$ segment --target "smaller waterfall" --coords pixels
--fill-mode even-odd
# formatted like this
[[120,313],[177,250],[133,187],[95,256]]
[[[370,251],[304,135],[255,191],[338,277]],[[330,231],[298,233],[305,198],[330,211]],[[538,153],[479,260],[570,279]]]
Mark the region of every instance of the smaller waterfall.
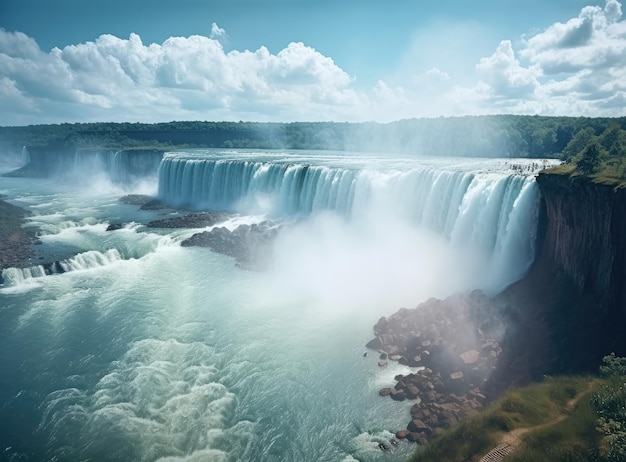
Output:
[[22,167],[27,165],[30,164],[31,160],[29,151],[26,146],[23,146],[22,150],[21,161],[21,165]]
[[85,270],[106,266],[124,259],[117,249],[111,249],[105,252],[93,251],[88,251],[65,260],[59,261],[44,265],[38,265],[26,268],[7,268],[2,271],[1,276],[4,281],[4,285],[8,287],[18,286],[24,284],[32,282],[36,279],[55,274],[61,274],[67,272]]
[[23,147],[22,152],[22,167],[8,176],[53,177],[79,179],[83,180],[95,176],[104,175],[113,182],[119,184],[131,183],[138,179],[156,177],[163,152],[154,150],[127,150],[85,149],[37,147]]

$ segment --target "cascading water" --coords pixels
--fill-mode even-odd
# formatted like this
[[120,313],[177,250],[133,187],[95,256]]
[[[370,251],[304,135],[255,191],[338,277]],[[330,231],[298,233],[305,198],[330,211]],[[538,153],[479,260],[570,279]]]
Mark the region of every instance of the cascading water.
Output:
[[42,147],[25,147],[22,151],[22,168],[9,174],[15,176],[25,176],[61,178],[70,178],[82,180],[96,176],[104,176],[114,183],[132,183],[137,180],[156,175],[163,154],[161,151],[145,150],[70,149],[66,148],[54,149]]
[[304,160],[290,155],[252,155],[245,158],[208,152],[174,153],[165,156],[159,170],[159,197],[165,202],[174,206],[201,209],[238,211],[244,213],[263,213],[276,217],[307,216],[314,212],[332,211],[349,218],[387,216],[391,214],[412,225],[429,229],[448,239],[454,247],[475,249],[478,257],[489,261],[485,268],[484,288],[494,291],[521,277],[532,262],[535,254],[536,227],[539,205],[539,194],[532,174],[532,162],[526,162],[528,173],[516,173],[506,167],[497,172],[482,169],[481,165],[450,165],[436,160],[398,163],[391,160],[377,159],[376,170],[367,166],[373,159],[325,158],[318,164],[315,159]]
[[[232,258],[201,248],[181,247],[180,241],[198,231],[145,228],[146,222],[167,217],[168,211],[143,210],[117,201],[127,191],[48,179],[0,177],[0,194],[31,210],[30,224],[41,230],[39,249],[58,265],[51,269],[36,259],[26,268],[4,268],[0,302],[0,445],[6,460],[53,460],[146,461],[183,460],[232,461],[405,461],[415,447],[404,440],[385,453],[377,445],[390,441],[395,430],[405,427],[412,403],[379,399],[378,390],[393,383],[394,375],[412,371],[395,363],[379,369],[374,355],[362,356],[375,321],[402,306],[413,306],[429,297],[477,287],[474,282],[494,287],[521,276],[532,258],[539,196],[532,174],[539,167],[528,161],[480,160],[390,159],[323,153],[192,152],[167,154],[159,171],[159,196],[169,204],[238,211],[223,227],[264,219],[243,214],[265,214],[287,223],[276,242],[274,267],[260,274],[238,268]],[[123,174],[134,160],[112,156],[99,168]],[[123,228],[107,232],[109,223],[124,223]]]
[[22,166],[24,166],[30,163],[31,161],[29,152],[26,146],[23,146],[22,151],[21,167]]

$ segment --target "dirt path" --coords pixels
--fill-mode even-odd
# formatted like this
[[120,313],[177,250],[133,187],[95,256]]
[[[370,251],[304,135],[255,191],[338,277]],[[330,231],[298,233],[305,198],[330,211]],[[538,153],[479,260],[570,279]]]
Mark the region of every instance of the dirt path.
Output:
[[583,396],[585,396],[592,388],[594,383],[592,380],[587,389],[574,398],[567,402],[563,412],[555,418],[545,423],[535,426],[519,428],[504,434],[501,438],[499,444],[480,459],[480,462],[502,462],[506,456],[512,453],[522,442],[522,436],[530,431],[539,430],[556,424],[566,419],[570,413]]

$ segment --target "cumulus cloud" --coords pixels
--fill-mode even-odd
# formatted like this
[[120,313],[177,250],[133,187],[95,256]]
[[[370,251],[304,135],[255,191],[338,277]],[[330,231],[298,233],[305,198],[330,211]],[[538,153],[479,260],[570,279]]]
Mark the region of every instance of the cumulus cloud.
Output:
[[621,3],[616,0],[607,0],[604,8],[597,6],[585,6],[578,16],[563,22],[557,22],[520,43],[516,53],[511,40],[503,40],[492,55],[481,59],[475,69],[484,86],[474,87],[484,98],[477,98],[483,111],[488,108],[496,109],[492,112],[530,113],[552,115],[623,115],[623,108],[616,104],[624,98],[624,70],[626,66],[626,21],[622,20]]
[[[94,41],[53,49],[48,53],[42,52],[33,39],[23,34],[0,30],[0,78],[4,91],[0,92],[0,104],[7,109],[1,124],[11,124],[11,102],[18,96],[27,100],[32,107],[37,108],[39,117],[53,119],[55,107],[76,104],[76,120],[171,120],[175,119],[262,120],[325,120],[346,118],[349,112],[362,103],[362,97],[351,86],[353,79],[329,58],[302,43],[292,43],[276,54],[272,54],[264,46],[255,51],[234,51],[226,53],[218,39],[202,36],[172,37],[159,44],[145,45],[137,34],[131,34],[127,40],[110,35],[102,35]],[[212,35],[223,37],[222,29],[214,25]]]
[[487,84],[488,83],[496,93],[517,97],[526,96],[534,91],[538,84],[537,77],[540,72],[538,69],[532,67],[528,68],[522,66],[516,57],[511,41],[507,40],[501,42],[496,51],[492,56],[486,58],[482,58],[477,66],[477,70]]
[[[440,25],[429,39],[424,31],[407,46],[409,51],[396,70],[382,70],[374,86],[366,88],[328,56],[301,42],[293,42],[274,54],[262,45],[256,50],[225,50],[226,31],[213,22],[209,36],[170,37],[161,43],[144,44],[139,34],[131,34],[127,39],[105,34],[91,41],[43,52],[34,39],[20,32],[0,31],[0,125],[70,121],[162,121],[175,120],[336,121],[389,120],[411,117],[496,113],[609,116],[624,115],[626,96],[626,23],[619,0],[606,0],[604,6],[587,6],[575,17],[556,22],[542,30],[519,40],[505,37],[491,54],[470,56],[463,47],[464,33],[474,36],[476,28]],[[455,37],[452,47],[445,37]]]
[[210,38],[212,39],[219,40],[223,40],[226,36],[226,31],[222,28],[218,26],[215,22],[213,22],[211,28]]
[[574,73],[584,69],[613,67],[626,64],[626,38],[624,34],[624,23],[620,21],[622,15],[621,10],[621,4],[615,0],[608,0],[604,9],[597,6],[584,7],[578,17],[570,19],[565,23],[558,22],[528,40],[527,45],[520,54],[531,63],[539,65],[545,74],[550,75],[564,73]]

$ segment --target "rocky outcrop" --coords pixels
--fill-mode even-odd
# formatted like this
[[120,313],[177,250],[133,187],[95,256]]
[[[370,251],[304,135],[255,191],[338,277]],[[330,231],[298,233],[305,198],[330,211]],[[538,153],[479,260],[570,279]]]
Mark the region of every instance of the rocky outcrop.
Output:
[[234,215],[224,212],[197,212],[169,218],[156,220],[149,222],[147,226],[151,228],[201,228],[211,226],[225,221]]
[[195,234],[181,243],[182,246],[195,246],[208,247],[215,251],[235,258],[237,264],[243,268],[256,270],[265,268],[270,264],[272,244],[278,234],[279,228],[271,222],[263,222],[258,224],[246,225],[240,225],[232,231],[224,227],[218,227],[211,230]]
[[29,213],[24,209],[0,200],[0,275],[3,268],[14,266],[25,266],[29,264],[34,255],[31,245],[36,241],[36,230],[32,228],[23,228],[22,225],[24,224]]
[[401,310],[389,318],[382,318],[375,326],[376,339],[367,344],[410,366],[427,366],[423,371],[396,378],[396,386],[380,390],[380,394],[395,399],[419,399],[411,410],[411,421],[405,430],[398,431],[397,437],[423,443],[441,427],[452,425],[512,385],[523,385],[546,374],[596,371],[602,357],[611,352],[626,356],[626,337],[623,333],[626,326],[626,190],[595,183],[587,178],[571,177],[543,172],[537,180],[543,194],[537,257],[527,275],[490,300],[475,293],[470,297],[452,297],[443,301],[428,301],[426,310]]
[[501,306],[478,290],[470,294],[458,295],[442,300],[431,299],[414,309],[402,309],[391,316],[381,318],[374,327],[375,338],[365,346],[379,351],[381,361],[390,360],[421,369],[407,375],[396,375],[396,385],[380,389],[379,395],[398,401],[411,400],[417,401],[411,409],[411,419],[405,430],[396,431],[396,437],[424,444],[442,428],[451,426],[480,409],[488,400],[481,390],[497,366],[501,348],[499,342],[505,331],[503,320],[506,319],[508,307]]

